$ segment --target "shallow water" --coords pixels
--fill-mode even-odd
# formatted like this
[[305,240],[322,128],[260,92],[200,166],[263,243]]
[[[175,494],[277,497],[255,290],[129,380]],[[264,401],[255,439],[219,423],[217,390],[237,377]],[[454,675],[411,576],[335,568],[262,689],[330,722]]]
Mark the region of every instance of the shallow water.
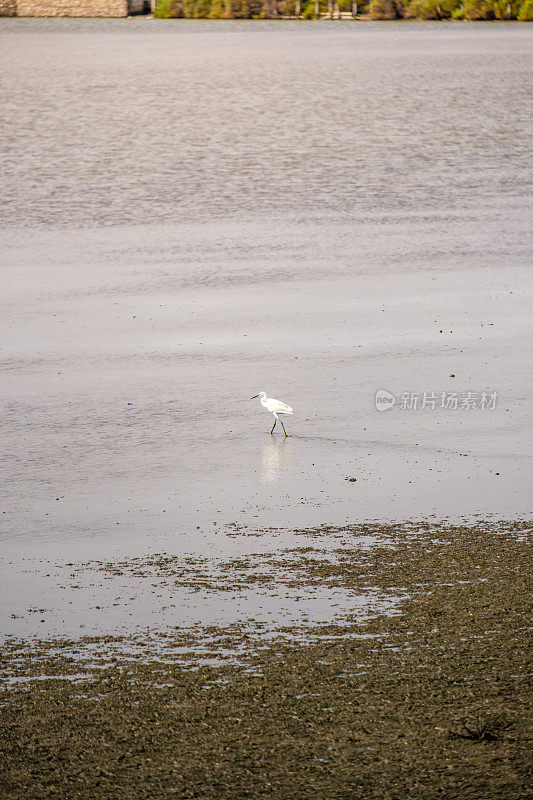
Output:
[[[25,612],[34,589],[35,571],[24,572],[23,558],[80,561],[164,551],[215,555],[286,547],[295,541],[290,528],[359,520],[514,518],[531,512],[531,204],[528,194],[533,30],[524,25],[180,22],[138,21],[0,20],[3,206],[1,359],[2,363],[2,544],[12,595],[5,614]],[[262,390],[293,405],[296,414],[286,420],[291,438],[270,437],[271,418],[250,396]],[[376,390],[436,394],[436,408],[375,410]],[[441,392],[497,392],[496,409],[440,409]],[[45,563],[39,580],[45,608],[60,600]],[[231,535],[236,529],[277,528],[259,539]],[[231,598],[213,614],[228,620]],[[189,619],[192,600],[183,600],[183,619]]]

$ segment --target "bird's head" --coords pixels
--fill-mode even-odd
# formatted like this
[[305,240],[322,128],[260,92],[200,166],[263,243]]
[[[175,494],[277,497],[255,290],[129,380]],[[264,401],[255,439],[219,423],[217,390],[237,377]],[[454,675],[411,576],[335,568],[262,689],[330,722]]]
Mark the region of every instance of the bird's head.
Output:
[[251,398],[252,399],[261,398],[262,400],[266,399],[266,394],[263,390],[262,392],[260,392],[256,395]]

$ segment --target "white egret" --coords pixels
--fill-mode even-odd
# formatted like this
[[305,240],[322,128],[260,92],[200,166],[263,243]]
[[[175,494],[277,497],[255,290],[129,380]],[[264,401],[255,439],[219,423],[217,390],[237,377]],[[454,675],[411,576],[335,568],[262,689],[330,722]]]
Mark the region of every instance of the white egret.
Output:
[[270,433],[272,435],[278,421],[279,420],[283,428],[285,436],[288,436],[283,423],[282,419],[280,419],[278,415],[285,414],[293,415],[293,409],[286,404],[273,398],[267,398],[267,394],[263,391],[253,397],[250,399],[260,398],[261,405],[274,415],[275,421]]

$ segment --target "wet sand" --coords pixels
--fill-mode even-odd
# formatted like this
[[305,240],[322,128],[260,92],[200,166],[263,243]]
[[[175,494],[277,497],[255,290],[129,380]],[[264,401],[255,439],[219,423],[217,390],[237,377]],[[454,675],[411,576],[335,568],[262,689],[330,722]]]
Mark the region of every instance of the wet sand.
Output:
[[[268,553],[294,544],[293,528],[365,521],[512,519],[531,514],[532,413],[530,399],[531,271],[527,76],[532,68],[528,26],[516,25],[412,26],[188,22],[182,25],[160,21],[2,20],[0,91],[8,132],[3,141],[5,187],[1,267],[4,287],[1,324],[2,582],[9,589],[0,622],[5,635],[125,634],[163,613],[143,591],[134,610],[109,605],[97,586],[71,591],[67,564],[157,555],[222,558],[248,552],[247,539],[228,536],[236,525],[277,531],[260,542]],[[170,623],[239,621],[232,605],[197,606],[184,590]],[[289,440],[269,436],[272,419],[250,396],[262,390],[293,405]],[[440,408],[441,395],[498,393],[495,409]],[[437,396],[436,408],[400,409],[403,392]],[[374,395],[381,388],[396,394],[395,408],[377,412]],[[277,63],[283,89],[272,84],[271,63]],[[500,79],[492,81],[496,51]]]
[[[220,557],[248,552],[248,539],[231,537],[234,526],[276,530],[259,541],[267,553],[294,543],[293,527],[369,520],[526,518],[531,509],[531,406],[529,402],[530,270],[520,244],[527,211],[512,204],[504,210],[517,229],[504,255],[491,242],[494,211],[462,217],[463,241],[468,242],[468,272],[440,213],[391,221],[388,215],[356,225],[314,226],[311,242],[309,227],[285,224],[283,232],[254,223],[238,234],[214,225],[92,231],[86,233],[36,232],[28,244],[23,233],[8,232],[6,248],[10,279],[3,318],[3,544],[2,581],[10,590],[2,611],[2,630],[9,634],[115,633],[150,623],[169,601],[165,595],[158,608],[144,591],[123,615],[106,601],[125,591],[118,578],[104,597],[94,581],[73,593],[66,564],[159,554]],[[495,409],[400,409],[403,392],[499,392]],[[168,622],[239,620],[241,611],[223,602],[200,604],[184,591]],[[287,420],[290,439],[269,435],[271,417],[250,396],[262,388],[294,405],[295,415]],[[374,393],[381,387],[399,398],[393,410],[377,412]],[[162,264],[162,241],[171,249]],[[52,271],[41,272],[45,256]],[[142,237],[146,253],[136,254]],[[47,610],[39,616],[29,610],[36,607]]]

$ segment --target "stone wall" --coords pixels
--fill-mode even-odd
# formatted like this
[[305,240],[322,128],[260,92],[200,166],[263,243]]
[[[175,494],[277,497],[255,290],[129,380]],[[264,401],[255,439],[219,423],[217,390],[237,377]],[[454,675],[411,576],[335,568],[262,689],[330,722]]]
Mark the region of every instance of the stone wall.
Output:
[[[128,0],[15,0],[16,10],[16,15],[21,17],[126,17],[128,13]],[[8,0],[0,0],[4,5]]]
[[0,16],[16,16],[17,12],[16,4],[16,0],[0,0]]
[[125,17],[132,14],[140,14],[153,12],[155,8],[155,0],[148,1],[144,0],[0,0],[0,16],[41,17]]

